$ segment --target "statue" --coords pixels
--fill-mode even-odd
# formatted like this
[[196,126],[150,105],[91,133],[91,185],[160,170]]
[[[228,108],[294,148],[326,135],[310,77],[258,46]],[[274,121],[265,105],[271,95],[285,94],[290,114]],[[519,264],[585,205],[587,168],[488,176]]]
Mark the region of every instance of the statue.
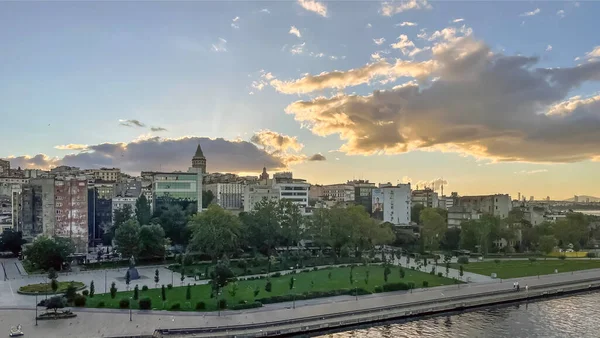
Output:
[[128,273],[129,271],[130,280],[135,280],[140,278],[140,277],[139,273],[135,267],[135,260],[133,256],[133,254],[129,260],[129,266]]

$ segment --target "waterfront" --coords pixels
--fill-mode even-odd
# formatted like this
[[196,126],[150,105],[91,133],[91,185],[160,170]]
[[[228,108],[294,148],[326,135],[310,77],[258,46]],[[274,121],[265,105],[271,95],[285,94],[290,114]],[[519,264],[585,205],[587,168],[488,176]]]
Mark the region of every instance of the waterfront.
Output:
[[377,338],[381,337],[432,338],[533,338],[597,337],[600,329],[600,322],[591,319],[600,317],[600,308],[596,307],[600,300],[600,292],[590,293],[535,302],[496,307],[446,316],[441,316],[405,322],[375,324],[370,327],[358,328],[336,333],[315,335],[312,337],[327,338]]

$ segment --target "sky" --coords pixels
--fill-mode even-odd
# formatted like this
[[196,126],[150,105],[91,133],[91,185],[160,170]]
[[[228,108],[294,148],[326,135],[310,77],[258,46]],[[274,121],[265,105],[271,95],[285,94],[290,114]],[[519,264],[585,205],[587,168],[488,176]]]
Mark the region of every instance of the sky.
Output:
[[48,1],[0,2],[0,157],[10,159],[12,167],[45,168],[65,164],[84,168],[117,167],[135,175],[142,170],[187,170],[198,143],[202,144],[209,172],[259,173],[265,165],[270,172],[288,170],[314,184],[342,183],[353,179],[432,186],[464,195],[501,193],[557,199],[581,195],[600,196],[600,39],[595,29],[600,2],[473,1],[287,1]]

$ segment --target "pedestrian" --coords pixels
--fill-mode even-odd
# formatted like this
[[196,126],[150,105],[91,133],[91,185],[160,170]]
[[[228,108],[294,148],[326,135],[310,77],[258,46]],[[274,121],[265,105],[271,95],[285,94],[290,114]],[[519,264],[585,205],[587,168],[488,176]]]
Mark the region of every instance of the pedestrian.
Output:
[[513,282],[513,289],[516,289],[516,282]]
[[525,289],[527,293],[528,291],[528,285],[526,283]]
[[520,289],[519,282],[516,282],[516,287],[518,292]]

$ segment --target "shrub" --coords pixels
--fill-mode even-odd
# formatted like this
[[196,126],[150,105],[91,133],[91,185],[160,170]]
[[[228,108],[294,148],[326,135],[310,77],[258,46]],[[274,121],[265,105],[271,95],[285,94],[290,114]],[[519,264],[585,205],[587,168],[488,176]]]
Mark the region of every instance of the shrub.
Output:
[[438,277],[443,277],[443,273],[442,272],[438,272],[437,276],[438,274]]
[[276,278],[277,277],[281,277],[281,273],[277,272],[273,274],[270,276]]
[[381,286],[377,286],[374,288],[374,292],[376,293],[380,293],[383,292],[383,287]]
[[77,294],[74,298],[73,302],[76,307],[81,307],[85,306],[87,298],[83,295],[81,295]]
[[272,285],[271,281],[267,281],[266,285],[265,286],[265,291],[270,292],[272,291]]
[[385,292],[395,291],[404,290],[409,290],[409,288],[408,284],[401,282],[397,283],[392,283],[384,284],[382,288]]
[[496,264],[500,264],[501,260],[499,259],[494,259],[494,261]]
[[181,308],[180,303],[175,303],[171,305],[170,309],[173,310],[180,310]]
[[529,257],[530,264],[531,263],[532,263],[538,260],[536,259],[538,258],[533,257]]
[[408,284],[407,282],[409,289],[414,289],[415,287],[415,283],[413,282],[409,282]]
[[313,269],[313,271],[318,271],[319,269],[316,265]]
[[168,284],[167,287],[170,291],[173,287],[173,285],[172,284]]
[[561,260],[565,260],[566,258],[566,256],[564,255],[560,255],[558,258]]
[[147,285],[143,285],[142,289],[140,290],[144,291],[148,291],[148,289],[149,289]]
[[246,261],[242,259],[243,260],[238,261],[237,263],[237,267],[243,270],[246,270],[247,266],[247,262]]
[[229,309],[234,310],[241,310],[245,309],[258,308],[263,306],[263,304],[259,302],[255,301],[256,302],[241,304],[234,305]]
[[89,295],[89,291],[87,290],[83,290],[82,293],[82,295],[87,297]]
[[466,256],[462,256],[458,257],[458,263],[461,264],[468,264],[469,262],[469,258]]
[[122,298],[119,302],[119,306],[121,309],[125,309],[129,308],[129,305],[130,303],[128,298]]
[[100,301],[97,305],[98,308],[103,308],[105,307],[105,303],[104,301]]
[[218,302],[218,308],[222,310],[226,308],[227,308],[227,303],[226,299],[220,299]]
[[423,287],[428,287],[429,286],[429,282],[427,281],[423,281],[422,284]]
[[591,259],[592,258],[596,258],[596,256],[597,256],[595,252],[589,252],[586,254],[586,258],[587,257]]
[[202,301],[198,302],[197,301],[195,308],[197,310],[204,310],[206,308],[206,304]]
[[140,299],[138,304],[140,309],[144,310],[148,310],[151,309],[151,298],[147,297]]

